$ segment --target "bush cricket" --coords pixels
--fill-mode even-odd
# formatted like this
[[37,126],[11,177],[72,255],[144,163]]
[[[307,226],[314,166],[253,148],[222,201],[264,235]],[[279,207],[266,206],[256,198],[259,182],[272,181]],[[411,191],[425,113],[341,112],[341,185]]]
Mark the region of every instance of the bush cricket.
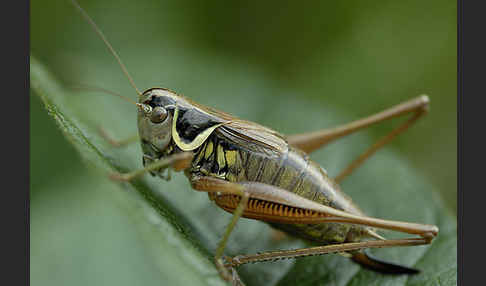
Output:
[[[428,111],[429,99],[425,94],[370,116],[333,128],[287,136],[263,126],[199,104],[166,88],[153,88],[140,92],[120,58],[95,23],[75,0],[70,0],[96,32],[116,59],[138,96],[137,102],[126,99],[137,106],[138,135],[142,147],[144,168],[128,173],[110,175],[113,180],[129,181],[146,173],[168,180],[170,170],[183,171],[196,191],[207,192],[210,200],[233,216],[219,244],[214,257],[216,266],[222,278],[235,284],[242,284],[236,271],[237,266],[248,263],[333,253],[340,253],[365,267],[379,272],[393,274],[415,274],[418,270],[379,260],[369,255],[365,250],[371,248],[424,245],[429,244],[438,233],[438,226],[387,220],[366,216],[339,187],[339,183],[361,165],[378,150],[412,125]],[[372,145],[334,178],[330,178],[320,166],[309,158],[308,154],[335,140],[380,122],[403,115],[411,115],[408,119]],[[316,243],[321,246],[290,250],[268,251],[250,255],[224,256],[224,249],[232,231],[240,217],[262,221],[293,236]],[[385,239],[376,232],[376,228],[391,230],[411,234],[416,237],[400,239]],[[120,145],[116,141],[108,140],[114,145]]]

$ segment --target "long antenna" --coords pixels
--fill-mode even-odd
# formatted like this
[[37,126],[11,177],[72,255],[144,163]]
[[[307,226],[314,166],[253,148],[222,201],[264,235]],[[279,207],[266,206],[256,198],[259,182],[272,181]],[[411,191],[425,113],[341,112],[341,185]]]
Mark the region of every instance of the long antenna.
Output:
[[88,85],[83,85],[79,84],[77,85],[71,85],[70,88],[74,90],[81,90],[95,92],[100,92],[116,96],[122,98],[122,99],[135,105],[138,103],[129,98],[117,93],[107,89],[100,87]]
[[92,27],[106,45],[110,51],[116,59],[120,66],[123,72],[124,72],[130,83],[134,88],[139,96],[143,95],[141,93],[136,86],[132,78],[129,74],[127,69],[121,60],[121,59],[108,41],[101,30],[86,12],[79,4],[76,0],[71,0],[72,4],[77,8],[85,19]]

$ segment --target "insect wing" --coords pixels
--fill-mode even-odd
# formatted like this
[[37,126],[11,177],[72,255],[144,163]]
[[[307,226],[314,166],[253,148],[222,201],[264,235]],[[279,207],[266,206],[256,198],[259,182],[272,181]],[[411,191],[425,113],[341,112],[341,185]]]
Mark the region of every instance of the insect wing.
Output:
[[284,152],[288,149],[288,145],[283,136],[272,130],[266,127],[256,124],[252,122],[241,120],[235,120],[227,124],[220,128],[229,132],[234,136],[239,139],[244,141],[248,144],[253,145],[256,147],[262,148],[266,151],[276,152],[280,154]]
[[269,128],[253,122],[241,119],[222,111],[199,104],[185,97],[186,101],[195,107],[208,115],[207,120],[211,120],[217,122],[224,122],[226,123],[215,130],[222,136],[227,138],[235,144],[245,146],[251,149],[258,149],[258,151],[283,153],[288,149],[288,144],[281,134]]

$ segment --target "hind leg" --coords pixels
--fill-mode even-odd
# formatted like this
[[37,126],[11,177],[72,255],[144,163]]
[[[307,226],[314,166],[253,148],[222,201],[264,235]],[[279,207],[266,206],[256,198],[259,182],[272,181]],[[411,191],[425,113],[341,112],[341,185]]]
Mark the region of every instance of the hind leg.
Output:
[[334,128],[321,130],[307,133],[292,135],[287,137],[289,144],[302,150],[309,153],[318,149],[326,145],[335,140],[368,127],[374,124],[382,122],[386,120],[412,113],[412,116],[404,123],[381,138],[353,161],[333,179],[337,182],[340,182],[347,176],[351,174],[355,169],[361,165],[378,150],[388,143],[399,134],[404,132],[428,111],[429,99],[427,96],[423,95],[390,108],[371,116],[354,121]]
[[[274,186],[256,182],[245,182],[235,183],[211,177],[198,177],[191,178],[191,185],[196,190],[211,193],[210,198],[226,210],[233,212],[233,218],[217,248],[215,257],[217,266],[222,277],[227,280],[231,279],[230,271],[234,273],[234,268],[242,264],[288,258],[294,258],[312,255],[322,255],[332,253],[352,252],[355,257],[356,251],[371,248],[420,245],[429,244],[438,232],[437,226],[379,219],[347,213],[312,201],[280,188]],[[379,240],[352,242],[292,250],[271,251],[250,255],[240,255],[230,258],[226,258],[226,264],[222,264],[222,256],[227,241],[239,217],[250,217],[256,213],[274,222],[283,223],[318,223],[335,222],[356,224],[398,231],[406,233],[419,235],[421,237],[391,240],[373,236]],[[378,265],[391,273],[411,273],[415,271],[408,268],[378,261],[367,256],[356,256],[357,262],[371,267]],[[295,213],[293,209],[276,208],[273,206],[285,206],[299,208]],[[298,217],[292,216],[296,213],[300,214]],[[325,215],[320,217],[317,213]]]

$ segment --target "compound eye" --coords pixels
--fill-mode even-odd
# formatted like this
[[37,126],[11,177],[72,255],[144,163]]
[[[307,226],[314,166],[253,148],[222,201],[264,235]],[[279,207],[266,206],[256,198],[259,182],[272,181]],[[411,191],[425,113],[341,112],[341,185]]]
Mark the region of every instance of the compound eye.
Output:
[[162,107],[155,107],[152,112],[150,119],[153,123],[160,123],[164,121],[167,117],[167,110]]

